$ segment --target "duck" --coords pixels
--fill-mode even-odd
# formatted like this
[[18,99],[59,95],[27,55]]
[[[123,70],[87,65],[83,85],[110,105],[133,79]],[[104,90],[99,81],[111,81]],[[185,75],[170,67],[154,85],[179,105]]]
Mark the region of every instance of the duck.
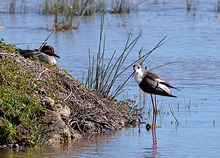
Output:
[[59,56],[55,54],[54,49],[52,46],[48,45],[44,45],[39,51],[39,49],[29,50],[25,50],[17,48],[17,49],[20,53],[20,54],[26,58],[31,58],[38,57],[38,59],[42,62],[48,63],[48,64],[52,65],[56,65],[57,61],[56,62],[56,58],[60,58]]
[[[134,78],[136,82],[142,90],[143,91],[146,93],[150,94],[151,96],[152,103],[153,107],[154,113],[157,113],[156,99],[156,95],[159,95],[164,96],[177,98],[177,96],[173,95],[170,89],[171,88],[179,90],[179,89],[173,86],[161,77],[149,71],[147,71],[143,72],[140,64],[136,64],[134,65],[133,66],[134,74]],[[155,97],[153,100],[153,96],[152,95],[155,95]]]
[[38,56],[39,60],[43,62],[49,63],[51,65],[56,65],[57,61],[56,62],[56,58],[60,58],[59,56],[55,54],[54,49],[52,46],[46,45],[42,47],[40,51],[41,52]]

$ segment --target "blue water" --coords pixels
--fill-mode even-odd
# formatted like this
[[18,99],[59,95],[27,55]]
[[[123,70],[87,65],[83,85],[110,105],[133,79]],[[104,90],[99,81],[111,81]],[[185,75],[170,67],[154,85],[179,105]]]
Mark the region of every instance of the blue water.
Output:
[[[177,62],[154,70],[152,71],[161,76],[174,85],[182,90],[178,91],[173,90],[174,95],[179,97],[175,99],[162,97],[158,97],[158,106],[162,111],[157,118],[157,125],[162,127],[156,129],[156,137],[157,145],[153,144],[153,136],[151,131],[147,132],[145,129],[145,125],[141,125],[139,134],[138,128],[131,128],[120,130],[115,133],[106,135],[90,140],[82,140],[75,142],[76,146],[61,147],[48,150],[38,151],[30,151],[20,154],[24,156],[31,153],[33,157],[125,157],[217,157],[220,153],[220,132],[220,119],[219,115],[220,111],[220,61],[220,44],[220,35],[219,37],[220,24],[219,13],[214,11],[217,1],[209,1],[199,0],[194,10],[187,12],[185,2],[180,0],[169,0],[154,4],[152,0],[142,4],[139,11],[130,14],[118,15],[106,14],[104,30],[106,41],[106,60],[110,58],[115,49],[118,55],[122,52],[129,33],[131,33],[131,39],[135,38],[142,32],[141,36],[125,63],[125,67],[138,58],[138,51],[143,47],[143,53],[149,52],[163,37],[167,35],[167,42],[151,54],[143,64],[151,69],[168,62]],[[98,49],[100,26],[100,16],[96,15],[91,17],[83,17],[80,22],[79,29],[56,33],[48,40],[48,44],[54,46],[56,53],[61,57],[58,61],[58,66],[66,70],[80,81],[83,73],[87,73],[88,65],[88,50],[95,55]],[[44,40],[50,33],[47,29],[52,27],[53,23],[53,16],[46,16],[40,15],[35,11],[31,11],[27,14],[18,14],[14,15],[6,14],[0,14],[0,24],[6,28],[0,30],[0,37],[4,39],[7,43],[40,42]],[[138,93],[138,87],[132,77],[126,86],[126,90],[124,95],[125,99],[133,99]],[[142,121],[152,122],[152,115],[147,115],[148,108],[151,107],[149,97],[147,96],[146,112]],[[123,74],[118,83],[122,82],[133,72],[132,67]],[[22,48],[32,47],[37,49],[40,44],[23,44],[18,46]],[[172,105],[172,110],[180,123],[177,127],[175,120],[169,110],[169,105]],[[5,156],[16,154],[13,152],[6,152]],[[77,18],[75,23],[79,22]]]

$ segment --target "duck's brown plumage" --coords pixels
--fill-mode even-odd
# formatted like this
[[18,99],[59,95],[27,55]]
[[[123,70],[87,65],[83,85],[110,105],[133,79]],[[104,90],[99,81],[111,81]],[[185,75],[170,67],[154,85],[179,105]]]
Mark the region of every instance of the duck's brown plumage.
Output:
[[39,55],[40,53],[38,49],[30,50],[25,50],[18,48],[17,49],[20,53],[20,54],[26,58],[29,58]]
[[41,49],[42,50],[37,49],[31,50],[25,50],[18,48],[17,49],[20,53],[22,55],[26,58],[28,58],[36,56],[40,54],[40,53],[44,53],[50,56],[54,56],[58,58],[60,58],[59,56],[54,53],[54,48],[52,46],[48,45],[44,45]]

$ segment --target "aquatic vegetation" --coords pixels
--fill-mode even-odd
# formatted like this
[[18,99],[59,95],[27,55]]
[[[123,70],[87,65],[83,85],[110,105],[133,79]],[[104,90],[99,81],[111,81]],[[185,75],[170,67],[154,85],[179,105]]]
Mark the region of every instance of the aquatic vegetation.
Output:
[[55,0],[57,1],[51,0],[45,0],[43,5],[42,12],[42,13],[47,15],[50,14],[67,14],[67,13],[72,15],[73,16],[90,15],[94,14],[94,8],[95,4],[94,0],[88,0],[84,1],[78,0],[72,0],[68,1],[62,0]]
[[[54,1],[52,0],[45,0],[42,6],[42,13],[47,15],[50,14],[57,14],[55,13],[62,14],[66,14],[68,13],[72,15],[73,16],[80,16],[84,15],[85,16],[92,15],[95,13],[102,13],[106,12],[106,1],[104,0],[97,0],[99,1],[91,0],[84,0],[86,1],[78,0],[69,0],[71,1],[59,0]],[[141,3],[136,4],[132,1],[134,0],[112,0],[111,3],[111,13],[119,13],[117,14],[125,13],[129,13],[133,10],[137,8],[137,6]]]
[[172,110],[172,105],[169,105],[169,107],[170,111],[176,122],[177,126],[179,125],[179,122],[176,116],[175,116],[173,111]]
[[136,4],[134,7],[133,2],[133,0],[112,0],[111,5],[112,8],[111,13],[115,13],[120,14],[125,13],[129,13],[136,7],[138,6]]
[[[86,1],[78,0],[72,0],[68,1],[64,0],[44,0],[40,5],[39,13],[43,14],[44,15],[54,15],[54,17],[53,30],[58,31],[62,30],[60,31],[71,29],[78,29],[82,16],[91,16],[95,14],[96,13],[105,13],[107,12],[106,5],[106,1],[104,0],[84,0]],[[136,4],[134,4],[132,0],[127,1],[125,0],[112,0],[111,3],[111,9],[109,12],[116,14],[129,13],[133,10],[137,8],[140,3]],[[27,13],[28,11],[27,2],[26,0],[22,0],[20,6],[21,7],[18,7],[18,2],[14,0],[11,0],[9,9],[9,13],[14,14],[16,13],[17,8],[21,8],[20,9],[20,12]],[[51,27],[47,29],[51,30]]]
[[215,10],[218,12],[220,12],[220,0],[218,0],[216,6],[215,5]]
[[186,3],[187,11],[196,10],[198,6],[199,3],[198,0],[186,0]]
[[[46,15],[54,15],[54,29],[57,30],[77,29],[79,24],[79,21],[74,27],[73,23],[74,17],[77,16],[82,16],[93,15],[95,12],[95,6],[96,4],[94,0],[88,0],[84,1],[78,0],[69,0],[71,1],[59,0],[54,1],[52,0],[45,0],[43,6],[42,10],[41,12]],[[101,10],[100,8],[99,6],[99,10]]]
[[12,0],[10,4],[10,6],[9,13],[14,14],[15,12],[15,0]]
[[[16,6],[18,2],[19,1],[11,0],[10,0],[9,9],[9,13],[11,14],[15,14],[18,9]],[[21,12],[26,13],[27,13],[27,9],[28,11],[27,6],[27,1],[26,0],[22,0],[19,7],[20,9],[20,13],[23,13]]]
[[106,13],[106,5],[105,0],[98,0],[96,3],[95,8],[95,12],[98,13]]
[[[41,12],[46,15],[54,15],[54,29],[57,30],[77,29],[79,26],[80,18],[75,26],[73,26],[73,21],[76,16],[80,17],[85,16],[90,16],[95,14],[96,13],[105,13],[106,11],[106,4],[104,0],[95,1],[93,0],[88,0],[84,1],[80,0],[69,0],[71,1],[59,0],[54,1],[52,0],[45,0],[43,6],[43,7]],[[125,13],[129,13],[133,10],[137,8],[138,4],[134,5],[132,0],[127,1],[123,0],[112,0],[111,4],[112,8],[110,12],[113,13],[118,14]]]
[[192,4],[192,0],[186,0],[187,11],[190,11],[191,9]]

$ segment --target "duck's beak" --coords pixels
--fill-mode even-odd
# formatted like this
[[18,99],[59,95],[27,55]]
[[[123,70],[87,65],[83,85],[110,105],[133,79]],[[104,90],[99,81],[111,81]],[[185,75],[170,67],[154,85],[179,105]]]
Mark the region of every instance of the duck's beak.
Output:
[[60,58],[58,55],[54,54],[52,55],[58,58]]

